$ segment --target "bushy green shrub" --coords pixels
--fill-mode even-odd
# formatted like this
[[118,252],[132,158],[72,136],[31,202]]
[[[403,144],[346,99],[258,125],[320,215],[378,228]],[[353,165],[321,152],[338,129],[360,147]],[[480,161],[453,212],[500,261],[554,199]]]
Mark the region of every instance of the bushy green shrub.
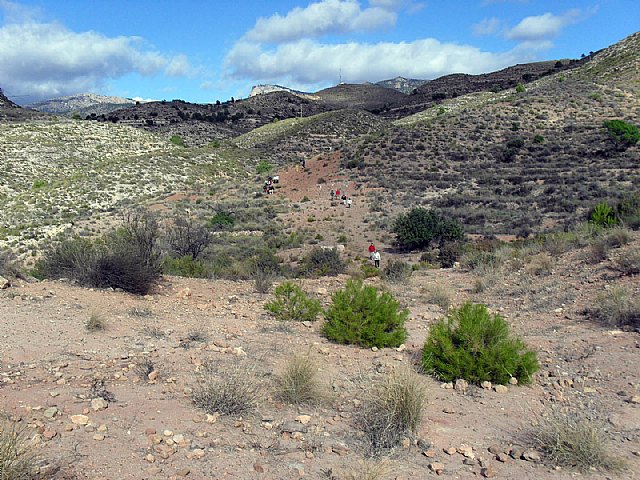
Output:
[[431,327],[424,347],[422,362],[424,370],[444,381],[453,381],[461,378],[473,383],[479,383],[486,380],[498,384],[507,384],[512,376],[521,384],[530,383],[532,374],[538,370],[539,366],[535,352],[527,350],[523,341],[510,335],[508,325],[500,315],[490,313],[485,305],[466,303],[459,308],[450,310],[446,316]]
[[165,257],[163,264],[163,274],[195,278],[204,278],[208,277],[207,269],[203,262],[198,260],[194,260],[192,256],[186,255],[187,256],[177,258],[171,257]]
[[298,272],[300,276],[308,277],[331,276],[337,275],[345,271],[345,265],[336,249],[327,249],[315,247],[302,260],[298,268]]
[[601,202],[596,205],[592,210],[589,215],[589,221],[594,225],[602,227],[610,227],[616,225],[618,222],[615,209],[609,205],[605,202]]
[[413,272],[411,266],[407,263],[401,260],[392,260],[385,266],[382,272],[382,278],[386,281],[393,283],[407,283],[409,280]]
[[619,149],[624,149],[636,144],[640,139],[640,130],[637,126],[628,123],[622,120],[617,119],[617,120],[604,121],[604,125],[613,141]]
[[360,267],[362,275],[364,278],[368,278],[375,277],[380,275],[380,269],[379,269],[372,265],[368,264],[364,264]]
[[262,160],[256,165],[256,170],[258,174],[262,174],[267,173],[272,170],[273,166],[266,160]]
[[235,220],[233,216],[230,212],[219,210],[208,222],[210,227],[215,230],[227,230],[234,226]]
[[172,135],[170,138],[171,143],[172,143],[177,146],[184,147],[185,147],[184,139],[179,135]]
[[315,321],[322,309],[319,301],[308,297],[306,293],[298,286],[288,280],[275,288],[275,299],[271,302],[265,303],[265,309],[272,314],[279,320],[288,321]]
[[404,326],[409,314],[408,309],[401,309],[398,301],[386,292],[379,293],[374,286],[365,286],[361,280],[349,280],[345,288],[336,292],[332,297],[332,303],[325,313],[326,322],[323,327],[323,332],[330,340],[343,344],[352,344],[364,347],[397,347],[403,343],[408,335]]
[[437,244],[443,244],[444,242],[458,240],[464,238],[464,231],[462,226],[457,220],[446,218],[436,211],[418,207],[412,209],[408,212],[400,215],[395,221],[392,230],[395,234],[398,245],[407,249],[416,249],[429,247],[432,243]]

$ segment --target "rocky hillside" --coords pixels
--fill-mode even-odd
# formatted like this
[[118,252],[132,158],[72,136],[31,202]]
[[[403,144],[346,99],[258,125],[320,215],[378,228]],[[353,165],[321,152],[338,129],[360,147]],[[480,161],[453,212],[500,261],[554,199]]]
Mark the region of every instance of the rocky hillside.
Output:
[[91,120],[124,124],[163,134],[167,138],[173,135],[178,135],[190,146],[198,146],[234,137],[271,122],[293,117],[308,116],[333,109],[323,103],[283,91],[276,91],[269,93],[255,96],[242,100],[235,100],[210,104],[195,104],[179,100],[144,103],[115,111],[107,115],[92,115],[86,118]]
[[127,106],[137,104],[134,100],[120,97],[96,95],[96,94],[88,93],[62,97],[26,105],[27,107],[39,111],[58,115],[71,116],[79,116],[82,118],[92,114],[98,115],[103,114],[107,114],[113,111]]
[[427,82],[427,80],[409,79],[399,76],[392,79],[376,82],[376,85],[397,90],[405,94],[410,94],[416,89],[420,86]]
[[451,74],[432,80],[424,82],[412,91],[408,97],[392,105],[381,113],[388,118],[401,118],[423,110],[441,102],[445,99],[449,99],[475,92],[496,92],[515,87],[518,83],[525,84],[548,75],[575,68],[589,61],[591,56],[580,60],[558,60],[515,65],[496,72],[476,75],[462,74]]
[[[421,204],[435,206],[460,219],[472,233],[515,234],[561,227],[566,223],[583,219],[587,210],[599,201],[619,199],[623,194],[640,191],[640,152],[637,145],[621,151],[610,137],[602,121],[618,118],[636,125],[640,124],[640,98],[634,94],[638,77],[637,69],[634,80],[606,85],[589,79],[592,66],[608,62],[626,74],[632,72],[640,54],[636,35],[611,49],[595,54],[593,60],[569,72],[560,72],[529,83],[524,91],[509,90],[494,94],[476,94],[443,101],[439,106],[396,122],[393,127],[378,138],[362,139],[345,150],[344,166],[350,169],[353,177],[381,186],[376,198],[384,211]],[[388,225],[388,220],[380,218],[380,226]]]
[[39,113],[37,111],[21,107],[10,100],[5,95],[0,87],[0,122],[13,121],[20,121],[33,120],[47,118],[48,115]]
[[383,109],[388,105],[404,102],[407,96],[399,91],[372,84],[341,84],[314,93],[323,101],[335,109],[348,108],[367,110],[375,113]]

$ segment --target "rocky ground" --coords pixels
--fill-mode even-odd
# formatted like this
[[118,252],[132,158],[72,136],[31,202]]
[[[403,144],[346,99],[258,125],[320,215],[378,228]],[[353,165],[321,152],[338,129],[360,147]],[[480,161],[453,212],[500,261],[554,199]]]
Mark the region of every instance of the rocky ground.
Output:
[[[554,258],[550,275],[531,277],[525,267],[494,276],[483,293],[474,293],[475,276],[460,270],[418,270],[407,285],[383,285],[379,279],[369,280],[390,290],[410,311],[408,342],[398,349],[368,350],[329,343],[320,333],[321,323],[281,323],[263,310],[272,294],[256,294],[253,283],[165,277],[151,295],[139,297],[120,292],[81,288],[63,280],[28,283],[18,280],[0,292],[2,409],[35,437],[45,470],[60,467],[59,478],[103,479],[208,478],[258,479],[313,478],[363,478],[366,467],[376,465],[387,472],[378,478],[413,479],[440,475],[453,478],[483,477],[542,479],[575,478],[575,473],[544,464],[524,440],[526,431],[553,406],[587,408],[601,416],[614,454],[626,460],[628,469],[610,475],[593,472],[590,478],[635,478],[640,466],[640,363],[638,334],[596,324],[582,313],[602,291],[621,285],[637,296],[640,292],[637,277],[622,277],[612,269],[610,259],[594,266],[581,260],[585,251],[573,251]],[[417,364],[429,326],[444,313],[429,294],[435,287],[445,290],[455,306],[467,300],[481,301],[502,314],[540,357],[541,369],[531,386],[496,387],[443,384],[425,375],[427,406],[419,431],[378,463],[365,457],[366,443],[356,421],[368,386],[392,370]],[[208,415],[194,405],[190,397],[206,364],[214,364],[221,376],[235,366],[252,371],[262,392],[255,410],[238,417]],[[275,380],[293,354],[311,355],[327,393],[317,406],[293,407],[276,399]],[[302,287],[327,305],[333,292],[344,285],[349,276],[301,281]],[[90,333],[84,325],[93,317],[103,321],[106,329]],[[640,240],[636,233],[634,242],[619,251],[637,248]]]

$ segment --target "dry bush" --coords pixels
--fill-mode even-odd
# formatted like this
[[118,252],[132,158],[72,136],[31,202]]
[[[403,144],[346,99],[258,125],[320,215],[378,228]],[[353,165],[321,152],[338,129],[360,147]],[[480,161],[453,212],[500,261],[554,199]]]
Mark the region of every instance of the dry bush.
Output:
[[629,243],[631,240],[631,233],[629,229],[622,227],[614,227],[606,231],[605,240],[610,247],[614,248],[618,248]]
[[152,360],[147,357],[145,357],[138,362],[137,362],[134,368],[134,372],[136,373],[139,378],[145,382],[149,381],[149,376],[152,372],[156,371],[156,367]]
[[623,462],[610,454],[608,450],[609,440],[605,432],[605,426],[592,409],[586,408],[577,408],[564,411],[555,407],[546,417],[542,417],[534,428],[529,433],[529,442],[544,455],[547,462],[554,465],[565,467],[574,468],[582,472],[587,472],[591,470],[612,471],[620,470],[624,466]]
[[392,448],[398,444],[404,435],[415,433],[419,427],[427,401],[425,381],[415,372],[406,367],[392,372],[374,384],[365,392],[361,414],[359,420],[369,444],[369,454],[374,455],[379,455],[385,450]]
[[7,251],[0,251],[0,276],[9,277],[13,277],[20,278],[22,274],[21,270],[18,264],[18,261],[15,255],[11,251],[5,250]]
[[424,301],[431,304],[437,305],[445,311],[447,310],[451,304],[451,299],[452,295],[451,291],[447,288],[439,285],[431,285],[423,289],[424,295],[425,293]]
[[609,255],[610,248],[608,243],[603,239],[599,239],[594,241],[585,252],[584,257],[586,262],[593,264],[597,264],[607,259]]
[[277,377],[276,382],[276,393],[279,398],[284,401],[293,404],[317,404],[322,400],[323,394],[321,386],[317,378],[318,369],[309,355],[296,355],[289,359],[282,374]]
[[5,419],[0,422],[0,479],[13,480],[33,480],[36,476],[38,459],[33,446],[25,429],[18,427],[16,423]]
[[92,313],[89,318],[85,323],[85,329],[90,332],[102,331],[106,329],[106,320],[104,316],[98,313]]
[[210,414],[218,413],[224,415],[232,415],[236,416],[245,414],[255,407],[262,391],[260,383],[258,379],[255,365],[248,365],[244,363],[236,363],[232,365],[218,366],[212,363],[206,363],[199,377],[192,395],[193,404]]
[[640,328],[640,299],[632,295],[626,290],[620,287],[614,287],[596,296],[594,307],[585,310],[589,314],[597,320],[606,325],[615,326],[628,326]]
[[640,249],[635,249],[623,253],[616,257],[614,261],[614,268],[621,272],[624,275],[633,275],[640,274]]
[[537,276],[544,276],[552,274],[553,261],[552,257],[547,253],[539,253],[530,259],[530,261],[526,268],[527,273]]
[[356,464],[351,464],[341,469],[341,474],[339,478],[346,480],[382,480],[390,478],[395,478],[395,474],[398,473],[397,469],[392,467],[387,460],[382,460],[367,459],[356,462]]

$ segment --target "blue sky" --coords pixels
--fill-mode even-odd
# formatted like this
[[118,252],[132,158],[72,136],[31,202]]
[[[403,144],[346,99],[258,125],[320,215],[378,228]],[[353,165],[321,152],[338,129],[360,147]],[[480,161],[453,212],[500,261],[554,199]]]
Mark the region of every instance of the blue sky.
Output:
[[246,97],[254,84],[273,83],[311,92],[337,83],[340,78],[347,83],[373,82],[398,76],[429,79],[452,73],[480,73],[494,71],[520,62],[577,57],[610,45],[637,31],[640,24],[640,2],[636,0],[601,0],[583,1],[561,0],[268,0],[0,0],[0,87],[18,103],[86,92],[145,99],[179,99],[202,103]]

